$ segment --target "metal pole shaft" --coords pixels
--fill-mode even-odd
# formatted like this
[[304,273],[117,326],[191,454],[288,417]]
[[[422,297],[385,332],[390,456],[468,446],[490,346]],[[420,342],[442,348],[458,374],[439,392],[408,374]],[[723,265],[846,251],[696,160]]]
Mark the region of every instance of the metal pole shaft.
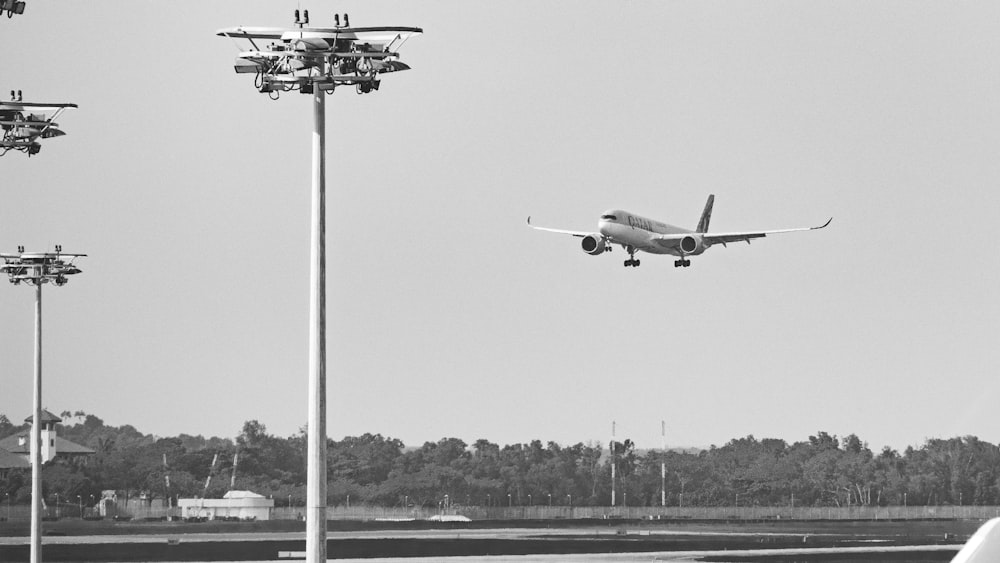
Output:
[[313,173],[312,178],[312,202],[310,272],[310,334],[308,432],[306,562],[311,563],[326,563],[326,498],[327,492],[326,473],[326,427],[325,280],[325,94],[320,88],[315,87],[312,104],[314,119],[312,142]]
[[614,507],[616,503],[616,489],[615,485],[616,475],[616,454],[615,450],[616,446],[615,439],[615,421],[612,421],[612,427],[611,454],[611,506]]
[[665,421],[661,421],[661,506],[666,507],[665,480],[665,456],[666,452],[665,431]]
[[42,290],[41,275],[39,275],[36,286],[35,317],[35,350],[33,396],[33,417],[31,435],[32,483],[31,536],[30,563],[40,563],[42,559],[41,546],[41,525],[42,489],[41,466],[42,462],[41,449],[41,414],[42,406],[41,402],[42,342]]

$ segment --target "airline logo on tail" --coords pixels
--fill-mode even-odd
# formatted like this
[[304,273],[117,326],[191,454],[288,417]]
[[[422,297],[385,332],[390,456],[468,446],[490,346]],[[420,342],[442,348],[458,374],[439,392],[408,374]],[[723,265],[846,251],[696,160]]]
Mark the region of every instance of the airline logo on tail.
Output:
[[714,201],[714,194],[711,194],[708,199],[705,207],[698,224],[695,232],[700,233],[707,233],[711,217]]

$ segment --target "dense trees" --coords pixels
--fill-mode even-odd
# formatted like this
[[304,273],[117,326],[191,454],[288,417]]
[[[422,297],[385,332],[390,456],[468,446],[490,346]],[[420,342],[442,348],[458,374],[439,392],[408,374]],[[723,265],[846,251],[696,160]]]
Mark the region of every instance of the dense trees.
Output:
[[[822,432],[791,445],[782,440],[745,436],[697,453],[638,451],[630,440],[614,443],[615,488],[618,505],[659,505],[663,483],[669,506],[760,506],[783,505],[810,506],[1000,504],[1000,448],[973,437],[928,440],[921,448],[909,447],[902,453],[887,447],[875,455],[861,438],[852,434],[842,438]],[[566,446],[538,441],[501,446],[481,438],[470,445],[457,438],[446,438],[409,449],[399,440],[374,433],[328,442],[329,503],[435,506],[445,502],[454,505],[606,505],[610,503],[612,457],[606,444],[582,443]],[[86,463],[55,462],[44,467],[45,498],[88,499],[109,488],[129,496],[165,497],[220,496],[232,486],[274,497],[278,505],[303,503],[305,475],[305,432],[285,438],[271,435],[260,421],[246,421],[235,440],[184,435],[165,439],[143,434],[131,426],[110,427],[96,415],[65,412],[61,435],[97,451]],[[0,498],[9,493],[13,502],[27,502],[31,476],[14,470],[0,484]],[[27,430],[26,425],[16,426],[0,414],[0,437]]]

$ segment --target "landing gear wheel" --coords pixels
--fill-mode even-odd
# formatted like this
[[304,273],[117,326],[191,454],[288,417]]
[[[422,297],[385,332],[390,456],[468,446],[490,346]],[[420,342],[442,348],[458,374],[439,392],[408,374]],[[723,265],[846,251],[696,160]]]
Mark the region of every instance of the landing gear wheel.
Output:
[[680,267],[682,265],[682,261],[680,260],[675,260],[674,264],[675,268],[678,267]]
[[640,260],[634,260],[633,262],[633,266],[637,267],[640,266]]
[[685,259],[682,262],[683,267],[689,267],[691,263],[690,260]]
[[624,266],[627,267],[631,266],[632,264],[632,260],[629,259],[624,261]]

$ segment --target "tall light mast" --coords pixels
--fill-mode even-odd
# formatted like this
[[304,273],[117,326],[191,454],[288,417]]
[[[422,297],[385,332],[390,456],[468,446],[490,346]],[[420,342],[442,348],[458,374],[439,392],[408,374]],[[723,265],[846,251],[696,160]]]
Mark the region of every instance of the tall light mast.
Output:
[[665,421],[661,421],[661,506],[665,508],[666,504],[665,479],[666,474],[665,465],[666,446],[665,435]]
[[398,59],[398,50],[411,35],[423,33],[419,27],[351,27],[347,14],[334,16],[333,28],[309,28],[309,13],[295,10],[295,28],[263,28],[241,27],[219,30],[217,35],[248,42],[247,48],[238,54],[235,65],[236,73],[254,73],[256,88],[275,100],[284,92],[296,91],[311,95],[313,116],[310,269],[308,421],[307,431],[306,558],[307,563],[326,562],[326,499],[327,495],[326,446],[326,279],[325,244],[325,96],[333,93],[338,87],[351,86],[361,95],[379,90],[381,74],[410,69]]
[[0,254],[3,263],[0,267],[0,272],[7,274],[11,283],[15,285],[25,284],[35,286],[35,328],[33,398],[33,408],[30,450],[32,473],[31,514],[31,536],[30,559],[31,563],[41,563],[41,526],[42,490],[41,468],[42,464],[41,448],[42,392],[42,286],[48,282],[63,287],[67,282],[67,276],[78,274],[82,271],[73,265],[73,259],[86,255],[62,253],[62,247],[57,245],[54,252],[26,253],[23,246],[19,247],[16,254]]
[[611,505],[613,508],[616,504],[616,441],[615,434],[616,436],[615,427],[616,423],[612,420],[612,437],[610,446],[611,454]]

